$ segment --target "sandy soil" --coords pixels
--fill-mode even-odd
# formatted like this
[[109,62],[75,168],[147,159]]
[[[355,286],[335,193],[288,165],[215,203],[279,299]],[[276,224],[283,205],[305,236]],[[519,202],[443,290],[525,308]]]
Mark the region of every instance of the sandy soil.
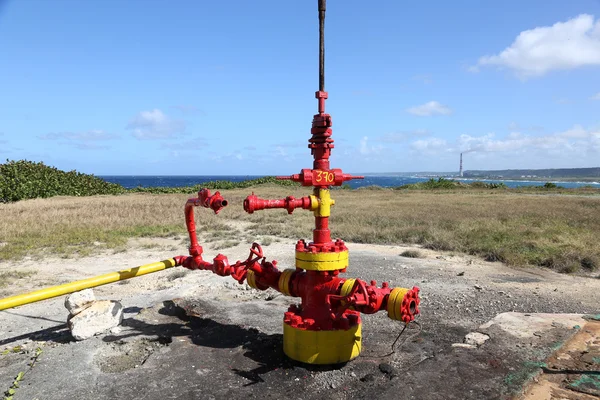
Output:
[[[0,312],[0,351],[22,345],[21,352],[0,355],[0,390],[7,388],[20,370],[26,369],[33,349],[41,345],[44,352],[34,368],[27,373],[14,399],[53,398],[237,398],[257,396],[280,398],[459,398],[505,398],[518,392],[526,378],[507,381],[507,377],[520,372],[524,363],[544,359],[551,350],[552,344],[566,339],[568,335],[558,331],[529,338],[515,339],[492,329],[489,333],[492,339],[481,348],[470,350],[451,346],[463,341],[464,335],[502,312],[599,314],[600,279],[559,274],[539,268],[513,269],[499,263],[485,262],[475,257],[417,249],[425,256],[418,259],[400,257],[401,252],[415,247],[350,244],[350,265],[346,276],[388,282],[393,286],[420,286],[422,298],[421,332],[409,328],[406,342],[391,355],[389,348],[402,327],[382,313],[363,317],[363,354],[346,365],[329,368],[306,367],[287,360],[281,350],[281,316],[288,305],[297,301],[270,290],[261,293],[237,282],[202,271],[184,273],[178,268],[95,289],[96,298],[121,300],[126,310],[122,329],[82,342],[73,342],[65,326],[67,312],[63,306],[63,297]],[[0,290],[1,297],[149,263],[187,253],[181,238],[131,240],[128,252],[73,259],[24,260],[17,263],[0,263],[0,272],[16,268],[37,273]],[[268,260],[278,260],[280,268],[293,267],[293,239],[279,239],[263,249]],[[210,259],[220,251],[232,261],[247,258],[249,244],[243,243],[235,247],[218,251],[205,247],[205,258]],[[194,312],[192,317],[182,314],[181,302]],[[57,374],[63,378],[49,378]]]

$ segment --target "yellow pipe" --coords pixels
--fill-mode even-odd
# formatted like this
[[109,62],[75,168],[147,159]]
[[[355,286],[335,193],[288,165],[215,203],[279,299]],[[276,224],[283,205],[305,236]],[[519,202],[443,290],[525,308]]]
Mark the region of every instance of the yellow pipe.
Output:
[[52,298],[86,289],[136,277],[156,272],[177,266],[176,261],[173,258],[162,261],[148,264],[125,270],[114,272],[60,285],[2,299],[0,299],[0,311],[11,308],[35,302]]

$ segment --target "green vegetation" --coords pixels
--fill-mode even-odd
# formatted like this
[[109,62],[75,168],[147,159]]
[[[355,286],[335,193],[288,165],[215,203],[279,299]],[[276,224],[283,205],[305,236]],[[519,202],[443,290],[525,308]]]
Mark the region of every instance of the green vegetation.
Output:
[[428,181],[411,184],[404,185],[397,188],[398,189],[412,189],[423,190],[446,189],[453,189],[459,187],[460,183],[456,181],[447,179],[441,177],[437,179],[431,178]]
[[118,184],[110,183],[92,175],[81,173],[75,171],[65,172],[53,167],[47,166],[41,162],[33,162],[24,160],[16,161],[8,161],[4,164],[0,164],[0,203],[5,203],[34,198],[46,198],[56,196],[75,196],[112,195],[130,193],[174,194],[181,193],[190,194],[198,191],[202,188],[206,188],[220,190],[252,187],[267,184],[285,186],[298,186],[296,182],[279,180],[271,176],[238,182],[222,181],[213,181],[194,186],[180,187],[138,187],[129,190]]
[[489,183],[478,181],[470,183],[465,183],[441,177],[437,179],[431,178],[427,181],[404,185],[394,188],[400,190],[404,189],[413,190],[429,190],[452,189],[507,189],[507,186],[503,183]]
[[[30,358],[30,362],[27,364],[29,368],[25,372],[21,371],[17,375],[14,379],[11,385],[4,393],[3,400],[13,400],[13,396],[15,395],[17,390],[20,386],[21,382],[27,373],[33,369],[37,362],[38,362],[39,358],[43,351],[41,347],[37,347],[33,353],[32,357]],[[16,352],[21,352],[22,350],[19,345],[19,350]]]
[[[131,193],[164,194],[192,194],[203,188],[222,190],[242,189],[265,185],[291,187],[300,187],[297,183],[286,180],[278,180],[272,176],[236,182],[217,180],[192,186],[178,187],[138,187],[126,190],[122,185],[107,182],[95,176],[74,171],[66,172],[39,163],[22,160],[18,161],[8,161],[4,164],[0,164],[0,203],[5,203],[34,198],[46,198],[56,196],[74,196],[113,195]],[[578,189],[565,189],[551,182],[547,182],[542,186],[521,187],[514,189],[508,189],[504,183],[489,183],[478,181],[467,183],[441,177],[436,179],[432,178],[427,181],[395,187],[396,190],[423,190],[486,189],[504,189],[512,191],[527,192],[554,190],[564,194],[575,193],[580,194],[593,193],[599,191],[590,186]],[[380,186],[362,187],[361,190],[381,190]],[[345,184],[340,187],[333,189],[351,190],[349,184]]]
[[[564,272],[593,271],[600,267],[600,247],[596,244],[600,229],[600,196],[546,196],[543,190],[534,194],[500,190],[467,190],[341,190],[334,193],[335,203],[331,219],[332,235],[352,242],[382,244],[417,244],[429,249],[476,255],[490,261],[501,261],[514,266],[537,265]],[[0,205],[0,260],[19,259],[27,255],[36,256],[55,254],[66,256],[83,256],[102,249],[125,250],[129,238],[144,237],[187,238],[183,214],[183,206],[189,194],[128,194],[120,196],[95,196],[86,198],[60,197]],[[267,210],[247,215],[240,205],[249,193],[247,189],[223,190],[223,196],[231,203],[218,216],[206,209],[198,209],[196,221],[201,242],[208,253],[244,242],[263,241],[259,237],[309,238],[314,225],[313,214],[300,209],[290,216],[283,210]],[[284,188],[272,186],[263,186],[254,190],[262,198],[280,198],[290,195],[299,198],[311,190],[300,187]],[[186,254],[187,239],[173,239],[180,243],[177,253]]]
[[126,192],[122,186],[107,182],[94,176],[73,171],[65,172],[53,167],[49,167],[44,164],[22,160],[18,161],[8,161],[4,164],[0,164],[0,203],[12,202],[32,198],[44,198],[62,195],[71,196],[86,196],[104,194],[120,194]]
[[492,177],[496,178],[500,177],[504,179],[516,179],[539,180],[553,179],[576,180],[596,180],[600,179],[600,167],[592,168],[576,168],[554,169],[524,169],[502,170],[468,170],[463,173],[465,177],[484,179]]
[[5,391],[4,394],[4,400],[12,400],[14,395],[15,394],[17,389],[20,387],[20,383],[24,376],[24,372],[19,372],[17,376],[15,378],[10,388]]
[[406,250],[401,253],[400,252],[400,256],[410,258],[422,258],[423,256],[419,251],[415,250]]
[[[563,272],[592,271],[600,268],[600,248],[597,244],[600,225],[600,189],[566,189],[549,185],[544,187],[512,189],[480,182],[468,184],[441,178],[402,187],[397,190],[375,187],[358,190],[336,190],[333,195],[336,201],[331,218],[332,234],[351,242],[386,244],[417,244],[429,249],[477,255],[489,261],[501,261],[514,266],[536,265],[555,269]],[[28,255],[33,257],[55,254],[65,257],[85,256],[100,250],[126,251],[128,239],[139,237],[153,238],[168,237],[181,239],[180,253],[186,254],[187,236],[183,215],[184,202],[200,187],[184,188],[156,188],[123,190],[119,196],[59,197],[0,204],[0,260],[19,259]],[[204,185],[221,191],[230,204],[217,216],[207,210],[197,210],[197,224],[201,242],[210,250],[222,249],[253,241],[260,237],[268,237],[309,238],[315,223],[312,213],[298,210],[291,217],[283,210],[270,210],[247,215],[240,206],[251,188],[262,198],[302,197],[310,193],[310,188],[301,187],[288,181],[277,181],[272,178],[263,178],[239,183],[215,182]],[[0,277],[0,281],[8,282],[16,277]],[[574,194],[578,196],[555,196],[555,194]],[[44,165],[22,162],[26,165]]]
[[273,176],[268,176],[266,177],[258,178],[239,182],[223,181],[220,180],[207,182],[198,185],[182,187],[138,187],[127,190],[128,192],[133,193],[171,194],[188,194],[196,192],[204,188],[219,190],[243,189],[263,185],[292,186],[299,186],[296,182],[285,180],[278,180]]

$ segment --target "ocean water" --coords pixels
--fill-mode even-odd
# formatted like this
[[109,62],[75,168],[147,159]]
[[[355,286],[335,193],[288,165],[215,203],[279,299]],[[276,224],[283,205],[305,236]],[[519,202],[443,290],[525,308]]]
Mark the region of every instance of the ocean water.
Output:
[[[116,176],[98,176],[106,181],[119,184],[126,188],[145,187],[155,187],[159,186],[174,187],[191,186],[217,180],[223,180],[236,182],[263,177],[262,175],[225,175],[219,176],[215,175],[183,176],[149,176],[143,175],[133,176],[120,175]],[[430,178],[425,177],[386,175],[368,175],[362,180],[354,180],[347,182],[352,188],[357,188],[367,186],[395,187],[413,183],[426,181]],[[497,183],[502,182],[511,188],[523,186],[543,186],[546,181],[529,181],[525,180],[521,181],[507,180],[478,180],[489,183]],[[600,182],[564,182],[552,181],[558,185],[567,188],[575,188],[588,185],[596,188],[600,188]],[[460,179],[460,180],[466,183],[474,181],[473,179]],[[457,179],[453,177],[449,179]]]

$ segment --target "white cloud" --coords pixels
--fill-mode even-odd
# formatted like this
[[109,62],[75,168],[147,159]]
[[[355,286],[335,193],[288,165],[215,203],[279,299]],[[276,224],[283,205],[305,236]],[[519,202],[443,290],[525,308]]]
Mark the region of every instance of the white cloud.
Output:
[[506,137],[498,140],[493,132],[482,136],[460,135],[457,140],[456,147],[454,151],[466,153],[473,152],[505,152],[515,154],[519,154],[531,151],[540,151],[546,154],[553,154],[560,153],[565,156],[567,153],[578,154],[600,151],[600,131],[586,129],[579,125],[575,125],[570,129],[565,131],[547,135],[538,136],[524,135],[518,132],[513,132]]
[[450,115],[452,112],[452,110],[446,106],[441,104],[436,101],[430,101],[430,102],[417,106],[409,108],[406,111],[414,115],[421,116],[444,115]]
[[470,68],[473,71],[477,71],[479,67],[486,66],[506,67],[514,71],[521,78],[540,76],[552,70],[563,70],[576,68],[584,66],[600,65],[600,20],[595,21],[592,15],[583,14],[564,22],[558,22],[551,26],[539,27],[521,32],[510,46],[498,54],[494,55],[481,57],[476,65]]
[[581,126],[579,125],[575,125],[574,127],[564,132],[559,133],[556,135],[562,136],[560,137],[579,139],[584,139],[588,138],[591,134],[591,132],[589,132]]
[[125,129],[132,130],[133,136],[139,139],[162,139],[171,137],[184,132],[186,127],[184,121],[172,119],[166,115],[159,109],[155,109],[150,111],[143,111],[137,114],[129,123]]
[[598,93],[590,98],[592,100],[600,100],[600,92],[598,92]]
[[468,157],[468,168],[477,169],[534,168],[551,168],[597,166],[600,158],[600,128],[586,128],[580,125],[575,125],[568,130],[547,134],[538,135],[521,132],[512,132],[505,136],[499,137],[493,133],[477,136],[464,134],[452,141],[448,141],[442,138],[431,137],[414,141],[410,144],[411,154],[415,160],[435,160],[453,165],[454,162],[458,163],[458,153],[470,153]]
[[448,144],[446,140],[437,138],[427,138],[429,139],[418,140],[411,143],[411,148],[419,153],[430,154],[441,152],[446,149],[448,149]]
[[360,141],[359,146],[359,150],[360,154],[364,156],[373,155],[379,154],[383,149],[383,146],[369,146],[368,142],[369,138],[365,135]]

